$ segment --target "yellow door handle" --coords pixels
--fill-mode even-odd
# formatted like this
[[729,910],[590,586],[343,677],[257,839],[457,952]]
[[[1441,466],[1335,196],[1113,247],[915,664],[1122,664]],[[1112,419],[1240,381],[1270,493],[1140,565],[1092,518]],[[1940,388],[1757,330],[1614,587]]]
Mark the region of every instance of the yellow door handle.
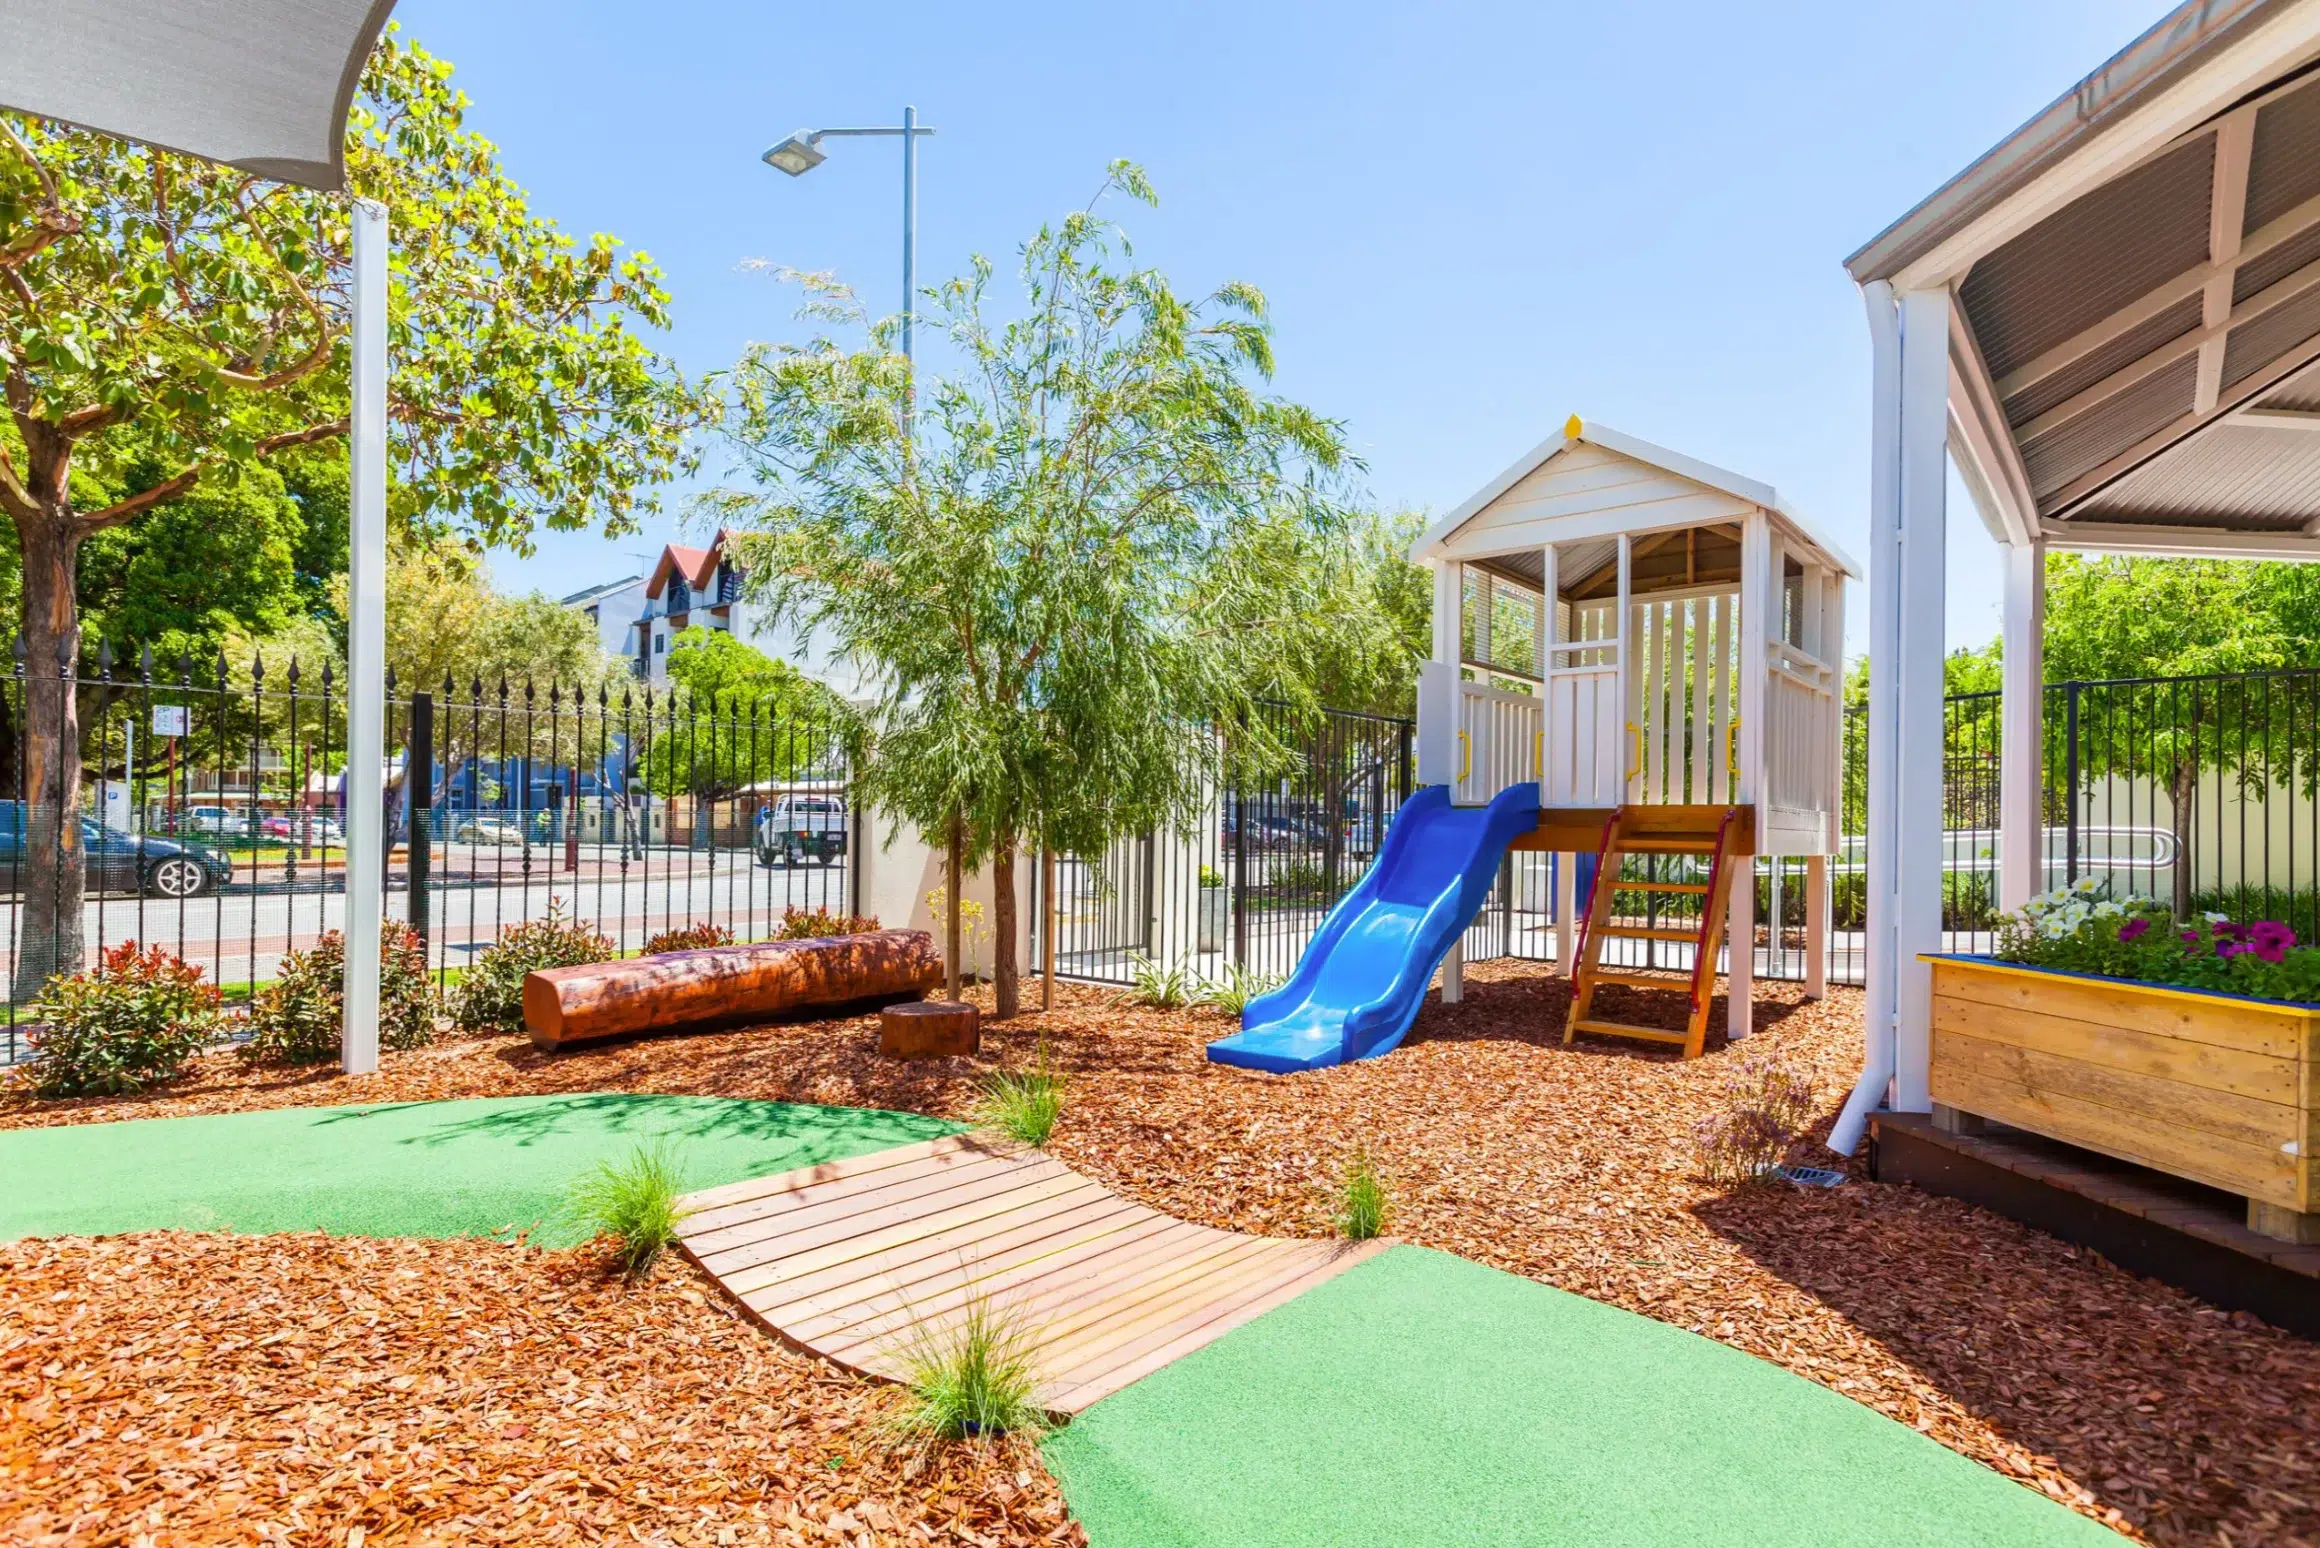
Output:
[[1458,782],[1462,784],[1468,779],[1471,771],[1471,745],[1468,733],[1460,729],[1458,736],[1461,753],[1461,762]]
[[1634,722],[1630,721],[1626,723],[1626,730],[1630,738],[1629,758],[1624,777],[1631,780],[1642,766],[1642,733]]
[[1543,751],[1543,730],[1544,729],[1534,732],[1534,760],[1533,771],[1534,777],[1543,777],[1544,768]]
[[1727,738],[1727,771],[1729,777],[1736,780],[1738,773],[1736,751],[1736,739],[1741,726],[1741,718],[1736,716],[1728,727]]

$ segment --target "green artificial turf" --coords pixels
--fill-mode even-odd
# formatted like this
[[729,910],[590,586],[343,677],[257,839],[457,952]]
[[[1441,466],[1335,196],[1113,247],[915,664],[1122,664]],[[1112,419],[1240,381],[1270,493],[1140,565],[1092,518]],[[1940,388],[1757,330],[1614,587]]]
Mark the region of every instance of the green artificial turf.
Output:
[[1091,1408],[1045,1442],[1045,1453],[1095,1548],[1337,1548],[1341,1545],[1567,1545],[1582,1548],[2039,1548],[2117,1544],[2108,1530],[1862,1406],[1780,1368],[1679,1329],[1440,1253],[1399,1247],[1358,1266]]
[[449,1237],[529,1232],[533,1243],[569,1246],[588,1233],[565,1213],[569,1184],[602,1158],[624,1158],[640,1144],[667,1141],[688,1190],[768,1174],[955,1132],[958,1125],[891,1111],[682,1096],[586,1094],[307,1108],[0,1131],[0,1239],[172,1228],[259,1233],[319,1229],[346,1235]]

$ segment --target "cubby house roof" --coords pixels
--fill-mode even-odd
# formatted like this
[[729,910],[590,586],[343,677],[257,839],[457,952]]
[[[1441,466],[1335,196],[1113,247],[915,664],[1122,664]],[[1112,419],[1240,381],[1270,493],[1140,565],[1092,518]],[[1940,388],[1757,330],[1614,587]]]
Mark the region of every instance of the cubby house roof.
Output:
[[1465,502],[1438,521],[1411,548],[1412,559],[1474,561],[1536,586],[1543,576],[1538,550],[1550,542],[1561,546],[1558,568],[1567,595],[1616,555],[1619,534],[1652,540],[1652,549],[1681,553],[1692,575],[1710,580],[1727,545],[1736,576],[1738,523],[1757,509],[1772,516],[1792,559],[1804,550],[1856,580],[1865,574],[1853,559],[1780,501],[1775,488],[1572,415],[1560,432],[1531,449]]

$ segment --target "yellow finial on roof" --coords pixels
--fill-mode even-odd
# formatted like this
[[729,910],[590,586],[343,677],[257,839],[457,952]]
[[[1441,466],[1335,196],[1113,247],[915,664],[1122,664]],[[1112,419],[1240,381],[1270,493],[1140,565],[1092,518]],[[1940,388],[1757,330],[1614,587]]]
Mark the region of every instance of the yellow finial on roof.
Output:
[[1583,438],[1584,425],[1580,416],[1574,413],[1568,419],[1564,427],[1564,432],[1566,439],[1576,441]]

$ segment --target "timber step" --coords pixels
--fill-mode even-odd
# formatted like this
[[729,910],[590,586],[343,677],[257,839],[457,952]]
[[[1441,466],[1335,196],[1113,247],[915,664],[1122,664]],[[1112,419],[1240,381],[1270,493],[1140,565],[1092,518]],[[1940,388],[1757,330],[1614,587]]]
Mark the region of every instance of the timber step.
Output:
[[[1569,1044],[1580,1031],[1679,1046],[1688,1060],[1703,1052],[1709,1004],[1728,903],[1730,863],[1753,848],[1753,812],[1748,807],[1666,809],[1625,804],[1611,813],[1603,825],[1592,891],[1574,964],[1573,990],[1563,1041]],[[1682,1033],[1595,1018],[1590,1014],[1596,989],[1603,984],[1689,992],[1690,1005],[1686,1028]],[[1613,895],[1628,889],[1700,896],[1703,906],[1689,927],[1620,923],[1615,917]],[[1603,943],[1611,938],[1691,943],[1695,950],[1690,971],[1659,973],[1604,966]],[[1707,882],[1626,881],[1620,874],[1627,855],[1692,855],[1708,860]]]
[[1575,1023],[1575,1031],[1625,1037],[1680,1046],[1687,1042],[1686,1032],[1647,1027],[1630,1023],[1599,1019],[1586,1019]]
[[1606,927],[1606,934],[1613,938],[1654,940],[1680,942],[1694,942],[1697,938],[1697,928],[1688,927],[1646,926],[1613,924]]
[[[1686,972],[1679,974],[1673,970],[1658,974],[1636,970],[1601,968],[1593,974],[1595,983],[1641,988],[1680,991],[1690,990],[1692,983],[1691,973]],[[1697,939],[1693,934],[1687,933],[1682,938],[1688,940]]]

